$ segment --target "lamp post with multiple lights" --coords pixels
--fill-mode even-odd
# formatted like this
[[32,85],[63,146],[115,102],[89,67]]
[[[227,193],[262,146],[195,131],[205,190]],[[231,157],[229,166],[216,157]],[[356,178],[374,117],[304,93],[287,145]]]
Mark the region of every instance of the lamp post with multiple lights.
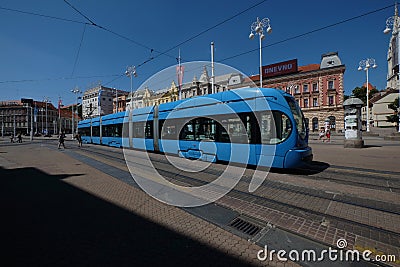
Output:
[[359,63],[358,71],[365,70],[366,74],[366,90],[367,88],[366,95],[366,119],[366,131],[368,132],[370,131],[369,114],[369,72],[368,74],[369,68],[376,68],[377,66],[375,62],[375,59],[371,58],[367,58],[369,59],[361,60]]
[[129,66],[125,72],[125,75],[128,77],[130,77],[130,110],[134,109],[133,108],[132,104],[133,96],[132,78],[132,76],[137,78],[136,67],[134,66]]
[[272,29],[270,25],[270,21],[269,18],[265,18],[261,20],[257,17],[257,21],[253,22],[251,26],[251,32],[248,39],[252,39],[256,36],[254,35],[259,35],[259,46],[260,66],[260,87],[263,87],[262,82],[262,41],[265,37],[264,32],[264,28],[267,28],[266,31],[269,35],[272,31]]
[[43,103],[44,101],[45,103],[45,113],[46,111],[45,116],[46,120],[45,125],[45,135],[47,136],[49,134],[48,131],[48,118],[47,105],[49,101],[50,103],[50,101],[49,97],[44,97]]
[[[74,116],[75,118],[74,114],[75,116],[74,112],[74,108],[72,104],[72,110],[71,114],[72,118],[72,128],[71,126],[72,139],[74,139],[75,133],[74,135],[75,131],[75,123]],[[82,91],[78,88],[77,87],[73,89],[70,91],[76,95],[76,110],[78,107],[78,98],[80,97],[77,95],[82,93]]]
[[[397,62],[393,63],[397,65],[397,73],[398,77],[397,82],[397,86],[399,91],[398,96],[399,100],[398,115],[398,131],[400,134],[400,81],[400,64],[399,60],[400,52],[400,17],[398,16],[397,3],[396,4],[395,11],[395,15],[391,17],[389,17],[386,21],[386,27],[383,32],[384,34],[388,34],[392,31],[393,32],[393,36],[396,36],[397,40],[396,45],[397,43],[397,49],[399,49],[393,53],[397,52],[397,56],[398,57],[394,57],[393,61],[397,58]],[[392,29],[390,28],[392,25]]]

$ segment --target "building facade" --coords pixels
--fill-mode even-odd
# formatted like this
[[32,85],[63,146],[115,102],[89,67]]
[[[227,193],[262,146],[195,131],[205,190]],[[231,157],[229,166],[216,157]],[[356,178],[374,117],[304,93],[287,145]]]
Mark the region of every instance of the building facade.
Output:
[[128,96],[129,93],[124,91],[118,90],[117,92],[116,90],[116,95],[113,99],[113,113],[116,113],[126,111],[127,100]]
[[[64,109],[59,110],[53,106],[51,102],[35,101],[31,99],[27,103],[23,100],[0,101],[0,108],[1,130],[1,135],[15,135],[19,133],[29,136],[32,128],[34,135],[44,135],[48,134],[51,135],[58,134],[60,130],[70,134],[72,126],[72,114],[70,110]],[[75,128],[79,118],[75,113]]]
[[[342,132],[344,129],[344,111],[343,107],[344,97],[344,89],[343,78],[346,66],[342,64],[337,52],[321,55],[321,64],[312,64],[304,66],[297,66],[297,59],[282,62],[263,67],[263,87],[275,88],[283,90],[293,95],[300,106],[309,124],[310,131],[316,131],[325,126],[325,122],[328,121],[332,131]],[[259,84],[259,75],[250,77],[254,83]]]
[[85,91],[82,98],[82,115],[84,119],[95,117],[102,115],[112,114],[114,109],[114,100],[116,96],[124,94],[126,92],[112,88],[109,88],[100,85]]
[[391,127],[396,126],[396,123],[387,122],[387,116],[393,115],[395,114],[394,110],[390,109],[388,105],[393,103],[399,96],[399,94],[397,90],[389,88],[385,91],[379,93],[371,99],[372,104],[373,104],[371,109],[373,113],[370,115],[370,119],[372,122],[372,126],[379,127]]
[[[398,51],[399,47],[398,40],[398,35],[399,33],[396,26],[394,26],[392,32],[391,38],[390,39],[388,51],[387,56],[388,71],[387,74],[387,83],[386,88],[397,88],[398,77],[399,67],[399,58]],[[400,16],[399,18],[398,13],[397,3],[396,2],[395,9],[395,14],[394,16],[396,21],[400,20]],[[398,24],[395,20],[394,25]]]

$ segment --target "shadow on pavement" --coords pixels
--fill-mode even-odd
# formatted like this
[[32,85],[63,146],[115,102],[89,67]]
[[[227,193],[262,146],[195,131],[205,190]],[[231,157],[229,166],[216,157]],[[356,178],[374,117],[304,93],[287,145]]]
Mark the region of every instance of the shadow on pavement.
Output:
[[383,147],[380,145],[364,145],[363,148],[368,148],[379,147]]
[[312,161],[304,164],[305,165],[301,168],[291,169],[274,169],[276,168],[271,169],[271,172],[286,174],[303,175],[310,175],[317,174],[324,171],[325,170],[330,167],[330,164],[324,162],[316,161]]
[[171,266],[244,266],[244,263],[217,250],[154,223],[76,188],[62,181],[70,175],[50,175],[34,168],[6,169],[0,167],[0,187],[2,219],[2,232],[1,236],[3,243],[6,247],[2,261],[11,263],[12,266]]

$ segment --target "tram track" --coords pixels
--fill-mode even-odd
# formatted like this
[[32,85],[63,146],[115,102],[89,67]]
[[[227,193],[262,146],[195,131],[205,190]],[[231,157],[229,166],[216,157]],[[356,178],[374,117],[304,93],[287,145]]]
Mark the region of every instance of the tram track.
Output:
[[[334,225],[345,230],[350,228],[357,234],[368,237],[375,232],[378,237],[379,241],[392,245],[399,246],[398,241],[400,238],[400,234],[396,232],[340,217],[331,214],[327,214],[319,210],[312,210],[306,206],[288,202],[283,198],[278,196],[284,196],[289,193],[298,195],[295,197],[300,197],[312,199],[323,202],[332,201],[344,203],[358,207],[367,208],[372,210],[376,210],[391,214],[400,215],[398,204],[390,207],[389,203],[380,203],[377,205],[376,201],[372,200],[367,204],[363,201],[360,202],[358,198],[342,199],[336,195],[320,191],[307,188],[303,188],[271,181],[267,181],[261,186],[264,190],[262,195],[257,194],[257,191],[253,193],[249,193],[245,190],[239,190],[236,188],[248,188],[248,184],[250,180],[250,176],[244,176],[239,183],[228,195],[228,196],[265,206],[294,215],[304,217],[312,220],[321,222],[325,220],[329,221],[331,225]],[[206,170],[204,176],[209,178],[204,180],[174,171],[168,170],[170,166],[164,159],[160,160],[153,155],[152,162],[161,173],[169,179],[189,186],[195,186],[202,185],[209,182],[215,178],[212,178],[220,173],[216,170]],[[123,154],[118,152],[105,149],[99,149],[83,149],[89,152],[125,164],[125,159]]]

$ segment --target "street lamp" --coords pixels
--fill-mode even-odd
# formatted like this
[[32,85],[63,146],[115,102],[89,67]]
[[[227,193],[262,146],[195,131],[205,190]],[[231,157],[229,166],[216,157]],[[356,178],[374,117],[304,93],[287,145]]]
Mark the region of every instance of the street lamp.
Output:
[[[74,115],[74,108],[72,104],[72,110],[71,114],[72,118],[72,128],[71,126],[72,139],[74,139],[75,126]],[[73,89],[70,91],[76,95],[76,110],[78,107],[78,98],[80,97],[77,95],[82,93],[82,91],[77,87]]]
[[46,113],[46,117],[45,130],[47,136],[48,134],[48,118],[47,107],[47,103],[51,101],[50,100],[48,97],[44,97],[44,100],[42,100],[46,103],[45,108]]
[[367,104],[366,111],[366,119],[367,127],[366,131],[368,132],[370,131],[369,116],[369,76],[368,74],[369,68],[376,68],[377,66],[375,62],[375,59],[371,58],[367,58],[369,59],[361,60],[359,63],[358,71],[360,71],[365,70],[366,74],[366,90],[367,88],[366,95],[366,99]]
[[126,72],[125,70],[125,75],[128,77],[130,77],[130,92],[131,90],[130,94],[131,96],[130,103],[130,108],[132,111],[132,105],[133,93],[132,80],[132,76],[137,77],[136,68],[135,66],[128,66]]
[[399,100],[398,115],[398,131],[400,134],[400,84],[399,86],[400,80],[400,69],[399,71],[400,66],[399,62],[400,48],[400,33],[399,35],[400,29],[400,19],[398,15],[397,6],[397,2],[396,4],[395,11],[395,15],[391,17],[389,17],[386,21],[386,27],[383,32],[384,34],[388,34],[392,31],[390,27],[391,25],[393,29],[393,36],[397,36],[397,43],[396,41],[397,47],[397,58],[395,56],[392,60],[397,59],[397,60],[398,61],[393,63],[398,66],[397,73],[398,77],[397,82],[397,86],[399,91],[398,96]]
[[265,18],[261,20],[257,17],[257,21],[253,22],[251,26],[251,32],[249,36],[249,39],[253,39],[258,33],[259,37],[259,44],[260,64],[260,87],[262,87],[262,41],[265,37],[264,32],[264,28],[268,28],[266,30],[269,35],[272,31],[269,18]]

